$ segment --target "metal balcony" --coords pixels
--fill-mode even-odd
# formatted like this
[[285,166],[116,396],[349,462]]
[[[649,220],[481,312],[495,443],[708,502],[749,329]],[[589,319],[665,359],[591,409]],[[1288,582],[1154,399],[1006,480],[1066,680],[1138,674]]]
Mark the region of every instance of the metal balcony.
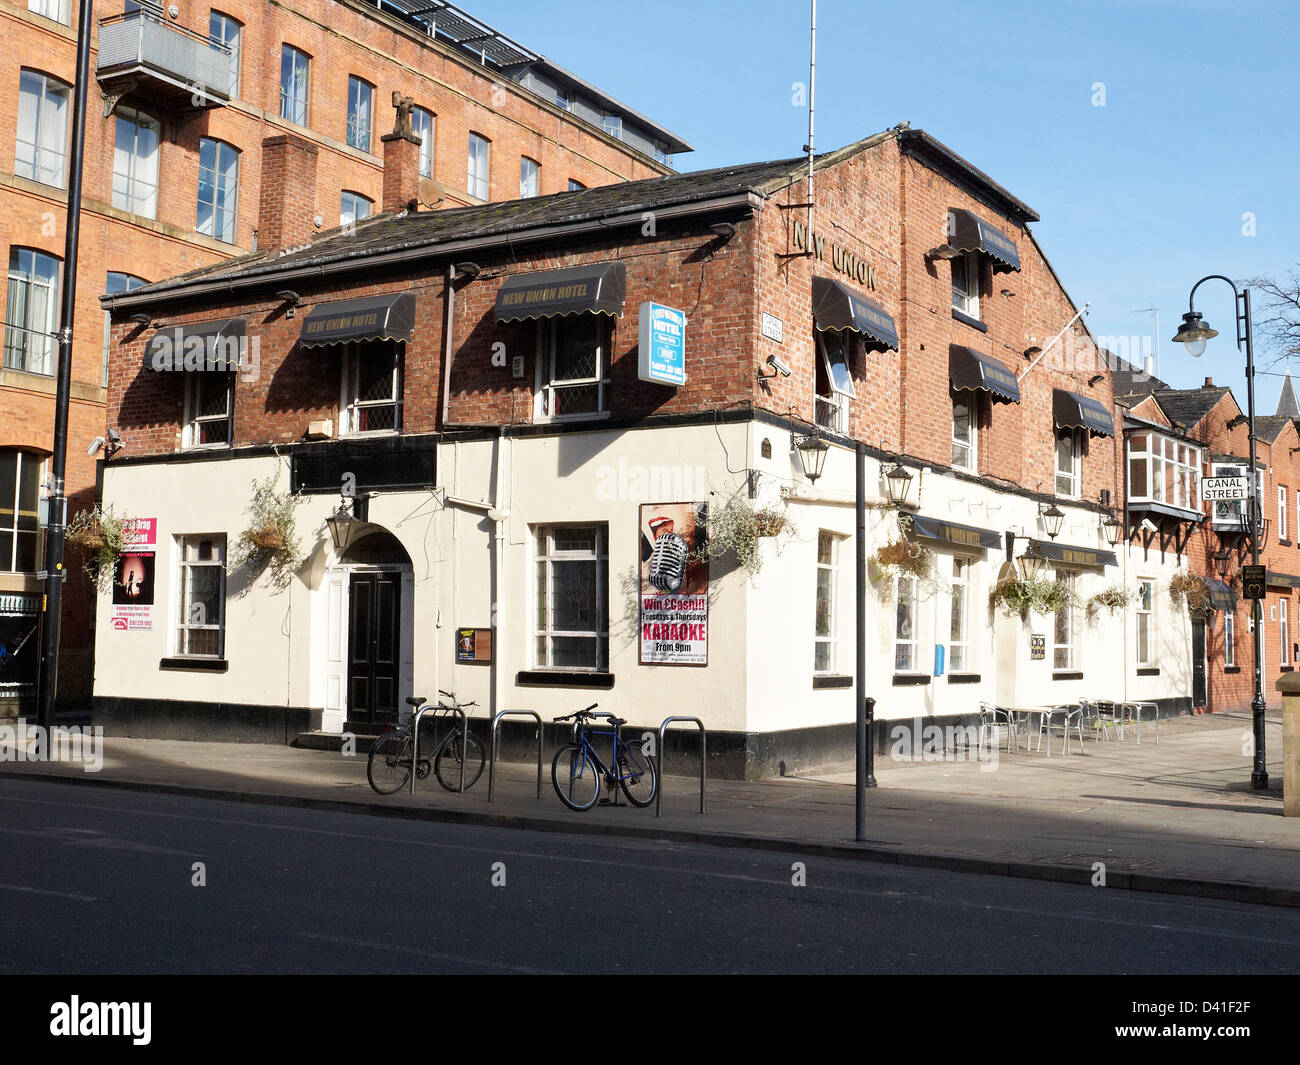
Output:
[[230,49],[169,21],[160,14],[143,9],[101,19],[96,74],[105,95],[105,116],[111,113],[119,99],[132,92],[176,106],[202,108],[225,105],[230,98],[233,77]]

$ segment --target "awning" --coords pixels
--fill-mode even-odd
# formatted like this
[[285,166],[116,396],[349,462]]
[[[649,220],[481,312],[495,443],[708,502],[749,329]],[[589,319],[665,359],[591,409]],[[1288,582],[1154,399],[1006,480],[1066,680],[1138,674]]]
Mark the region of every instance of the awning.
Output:
[[1266,585],[1270,587],[1300,588],[1300,577],[1276,572],[1269,570],[1266,573]]
[[1095,400],[1077,393],[1059,389],[1054,391],[1054,415],[1055,423],[1058,428],[1077,428],[1086,429],[1091,436],[1115,436],[1113,418],[1102,404]]
[[1223,581],[1215,578],[1206,578],[1205,582],[1210,592],[1210,604],[1212,609],[1218,611],[1235,612],[1236,606],[1236,598],[1235,593],[1231,587]]
[[1003,544],[1003,538],[996,532],[929,517],[913,516],[911,523],[912,534],[919,538],[966,547],[985,549],[997,549]]
[[229,318],[160,330],[147,343],[143,363],[144,370],[163,372],[231,372],[240,368],[241,349],[245,351],[246,322],[244,318]]
[[494,317],[498,323],[590,313],[622,317],[626,292],[626,266],[619,261],[514,276],[507,279],[498,291]]
[[895,351],[899,350],[899,340],[895,321],[883,307],[840,282],[829,278],[813,277],[812,282],[812,304],[815,327],[821,331],[853,330],[861,334],[868,343]]
[[1084,567],[1097,567],[1117,565],[1117,556],[1112,552],[1031,539],[1029,545],[1030,552],[1049,561],[1059,562],[1068,565]]
[[1020,271],[1021,267],[1016,246],[1006,234],[970,211],[953,208],[949,213],[952,220],[953,232],[948,241],[949,245],[961,251],[978,251],[993,259],[993,273],[1015,271]]
[[409,340],[413,332],[415,319],[415,296],[410,292],[323,303],[314,307],[303,322],[300,344],[304,347],[315,347],[348,342],[382,340]]
[[950,347],[950,381],[955,390],[984,390],[989,392],[994,402],[1020,402],[1020,391],[1017,379],[1012,371],[1004,364],[993,358],[966,347],[954,345]]

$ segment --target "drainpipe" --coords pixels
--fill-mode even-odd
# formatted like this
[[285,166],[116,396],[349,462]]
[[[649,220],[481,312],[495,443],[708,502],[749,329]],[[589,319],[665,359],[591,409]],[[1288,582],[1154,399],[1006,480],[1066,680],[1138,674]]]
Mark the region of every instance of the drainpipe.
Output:
[[444,346],[442,372],[442,388],[440,429],[449,424],[449,406],[450,372],[453,349],[456,268],[453,263],[449,263],[447,268],[446,291],[446,311],[444,329]]
[[505,497],[503,483],[506,428],[501,425],[496,443],[494,505],[487,515],[493,523],[493,574],[492,587],[493,599],[489,619],[493,635],[493,648],[490,711],[494,717],[502,709],[501,696],[503,681],[503,658],[499,634],[505,627],[505,588],[504,550],[505,524],[510,510],[501,508]]

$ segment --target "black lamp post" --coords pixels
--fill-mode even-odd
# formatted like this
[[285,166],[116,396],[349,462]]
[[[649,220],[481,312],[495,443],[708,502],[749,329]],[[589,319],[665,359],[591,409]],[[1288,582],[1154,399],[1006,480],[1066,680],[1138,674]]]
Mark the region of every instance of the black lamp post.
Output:
[[[1239,290],[1231,279],[1222,275],[1207,275],[1194,285],[1189,296],[1189,311],[1183,315],[1183,322],[1173,341],[1183,343],[1191,357],[1201,357],[1209,340],[1218,335],[1194,307],[1195,292],[1205,281],[1218,279],[1227,283],[1233,290],[1237,341],[1246,358],[1247,416],[1249,436],[1249,534],[1253,564],[1258,566],[1260,561],[1260,523],[1262,508],[1258,493],[1257,477],[1253,347],[1249,288]],[[1252,600],[1254,648],[1254,695],[1251,703],[1254,743],[1254,762],[1250,784],[1254,790],[1266,790],[1268,786],[1265,747],[1265,699],[1263,694],[1262,661],[1262,605],[1260,600]]]

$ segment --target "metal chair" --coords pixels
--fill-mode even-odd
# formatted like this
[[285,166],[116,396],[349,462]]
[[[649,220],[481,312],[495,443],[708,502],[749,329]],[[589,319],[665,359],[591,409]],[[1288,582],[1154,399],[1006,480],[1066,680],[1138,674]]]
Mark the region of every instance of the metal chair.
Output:
[[1099,735],[1104,735],[1109,743],[1117,730],[1122,741],[1124,722],[1122,704],[1109,700],[1099,700],[1089,704],[1091,708],[1091,724],[1090,731],[1094,738],[1094,743],[1099,742]]
[[991,739],[1000,747],[1001,737],[1005,737],[1008,751],[1020,749],[1016,738],[1017,722],[1013,711],[1008,708],[999,707],[986,702],[980,702],[979,750],[983,750],[987,740]]
[[[1082,727],[1084,712],[1084,704],[1061,704],[1051,708],[1049,712],[1040,715],[1039,734],[1037,749],[1041,751],[1043,735],[1047,737],[1047,755],[1051,758],[1051,740],[1053,732],[1060,732],[1063,740],[1063,754],[1068,757],[1068,742],[1071,732],[1077,734],[1080,746],[1080,754],[1084,753]],[[1060,723],[1055,723],[1059,717]]]

